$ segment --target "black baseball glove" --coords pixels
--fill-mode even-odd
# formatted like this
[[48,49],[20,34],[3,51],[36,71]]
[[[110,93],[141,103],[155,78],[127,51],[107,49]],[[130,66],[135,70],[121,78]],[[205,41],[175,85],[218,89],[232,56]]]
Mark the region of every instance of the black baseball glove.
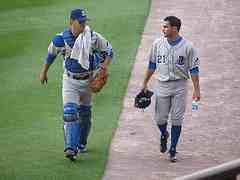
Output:
[[153,94],[153,92],[149,90],[141,90],[141,92],[136,95],[135,100],[134,106],[137,108],[144,109],[148,107],[151,103],[151,98]]

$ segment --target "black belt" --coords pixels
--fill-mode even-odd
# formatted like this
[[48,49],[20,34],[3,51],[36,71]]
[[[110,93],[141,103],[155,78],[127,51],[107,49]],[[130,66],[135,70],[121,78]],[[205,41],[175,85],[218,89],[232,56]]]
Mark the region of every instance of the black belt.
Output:
[[89,79],[90,75],[90,74],[81,75],[77,75],[67,72],[67,76],[73,79],[78,80],[84,80]]

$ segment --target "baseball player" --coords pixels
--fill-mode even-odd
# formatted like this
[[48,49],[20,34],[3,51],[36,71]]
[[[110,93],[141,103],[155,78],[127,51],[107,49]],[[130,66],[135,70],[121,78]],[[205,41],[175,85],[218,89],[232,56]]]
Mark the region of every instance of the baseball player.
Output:
[[156,95],[155,113],[154,117],[161,133],[160,142],[160,151],[164,154],[167,150],[167,142],[169,135],[167,129],[168,119],[170,116],[171,122],[171,144],[169,149],[170,161],[172,162],[176,162],[176,148],[180,136],[185,112],[187,92],[187,80],[191,77],[193,85],[193,99],[199,102],[200,98],[199,73],[199,59],[195,49],[191,43],[178,34],[181,26],[181,20],[174,16],[169,16],[164,19],[162,30],[164,36],[154,41],[151,51],[148,67],[143,84],[143,89],[147,90],[147,85],[154,72],[156,72],[156,76],[157,82],[155,95]]
[[63,88],[62,86],[63,103],[64,136],[65,146],[64,151],[66,157],[72,160],[76,159],[77,152],[82,152],[86,150],[87,140],[91,127],[91,101],[92,93],[89,85],[95,74],[95,72],[101,70],[101,68],[107,69],[113,57],[113,50],[111,45],[103,36],[96,32],[91,30],[89,26],[85,23],[88,19],[85,10],[81,9],[75,9],[71,11],[69,28],[58,34],[53,38],[48,48],[48,54],[39,77],[42,84],[47,83],[48,77],[47,75],[49,68],[54,61],[57,55],[63,55],[64,60]]

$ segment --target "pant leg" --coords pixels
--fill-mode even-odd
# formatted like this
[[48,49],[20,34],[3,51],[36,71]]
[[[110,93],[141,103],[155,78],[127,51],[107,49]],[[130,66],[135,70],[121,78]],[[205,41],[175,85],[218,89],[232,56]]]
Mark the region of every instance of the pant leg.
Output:
[[71,149],[76,152],[77,152],[77,147],[80,137],[80,124],[78,111],[79,107],[79,96],[78,87],[73,82],[73,80],[64,75],[63,78],[63,86],[62,90],[63,100],[63,108],[64,114],[63,112],[64,126],[64,136],[65,148],[65,152],[67,149]]
[[187,92],[184,88],[183,90],[178,91],[171,99],[172,108],[171,109],[171,117],[172,125],[177,126],[181,126],[183,122],[185,110],[186,110],[186,106]]
[[159,96],[156,96],[155,109],[155,120],[158,125],[162,125],[167,123],[169,115],[171,104],[170,97],[168,96],[163,97]]
[[171,100],[172,104],[171,115],[171,120],[172,124],[171,131],[171,143],[170,152],[174,153],[176,152],[176,148],[179,140],[182,128],[183,118],[184,120],[184,115],[186,107],[187,91],[187,85],[184,81],[181,85],[180,83],[179,89],[177,89],[175,94],[172,98]]

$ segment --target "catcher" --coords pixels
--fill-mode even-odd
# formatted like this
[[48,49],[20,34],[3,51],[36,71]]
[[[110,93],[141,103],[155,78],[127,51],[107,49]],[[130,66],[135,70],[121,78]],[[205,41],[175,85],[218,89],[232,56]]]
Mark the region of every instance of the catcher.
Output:
[[49,68],[59,54],[63,56],[64,61],[63,88],[62,86],[63,103],[64,136],[65,146],[64,148],[65,156],[71,160],[75,160],[76,156],[78,152],[85,152],[86,150],[87,141],[91,127],[91,103],[92,93],[99,92],[106,83],[108,74],[108,67],[113,57],[113,52],[111,44],[100,34],[92,30],[86,23],[88,19],[86,13],[83,9],[76,9],[71,11],[69,28],[58,34],[53,38],[48,48],[48,55],[40,73],[40,80],[42,84],[47,83],[48,77],[47,75]]

